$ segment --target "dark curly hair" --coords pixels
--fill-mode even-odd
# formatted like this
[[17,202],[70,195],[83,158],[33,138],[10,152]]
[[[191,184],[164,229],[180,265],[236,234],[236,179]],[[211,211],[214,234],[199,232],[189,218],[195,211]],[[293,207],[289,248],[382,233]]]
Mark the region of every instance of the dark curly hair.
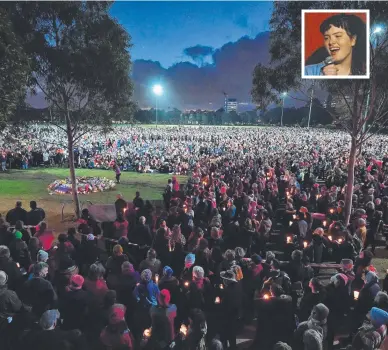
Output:
[[333,26],[344,29],[348,35],[352,38],[356,37],[356,43],[353,49],[352,60],[352,75],[366,75],[366,25],[361,18],[355,15],[349,14],[338,14],[330,17],[323,21],[320,27],[320,32],[323,34]]

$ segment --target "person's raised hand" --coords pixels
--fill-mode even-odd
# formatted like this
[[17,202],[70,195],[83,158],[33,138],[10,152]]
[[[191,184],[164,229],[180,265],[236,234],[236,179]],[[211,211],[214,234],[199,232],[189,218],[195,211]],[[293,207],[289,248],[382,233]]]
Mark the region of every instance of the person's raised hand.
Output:
[[338,68],[333,64],[332,64],[325,66],[322,70],[324,75],[327,76],[333,76],[338,75]]

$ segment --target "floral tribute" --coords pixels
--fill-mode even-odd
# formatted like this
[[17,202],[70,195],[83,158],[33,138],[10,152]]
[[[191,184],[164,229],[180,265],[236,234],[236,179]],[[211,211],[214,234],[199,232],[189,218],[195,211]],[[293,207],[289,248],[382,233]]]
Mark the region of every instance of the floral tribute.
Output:
[[[116,184],[113,180],[110,180],[104,177],[76,177],[77,190],[78,194],[87,194],[112,190],[115,188]],[[70,178],[66,178],[65,180],[57,180],[52,183],[48,186],[48,191],[52,194],[58,194],[63,195],[72,193],[72,183]]]

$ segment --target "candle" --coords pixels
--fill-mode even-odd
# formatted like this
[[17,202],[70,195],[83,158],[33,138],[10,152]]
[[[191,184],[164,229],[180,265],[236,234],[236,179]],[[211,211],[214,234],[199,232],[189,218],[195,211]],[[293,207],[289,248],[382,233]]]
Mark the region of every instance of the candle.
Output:
[[220,284],[219,287],[220,289],[224,289],[224,288],[223,284]]
[[359,295],[359,291],[354,291],[353,295],[354,293],[354,299],[357,300],[358,300]]
[[339,245],[340,244],[343,242],[342,238],[339,238],[338,241]]
[[158,284],[159,280],[159,275],[157,274],[155,274],[155,283]]
[[294,221],[296,219],[296,215],[294,213],[293,217]]
[[220,304],[221,300],[220,301],[220,297],[217,296],[215,299],[215,304]]
[[304,240],[303,245],[305,249],[308,245],[308,242],[306,241],[305,242]]
[[187,280],[185,283],[184,281],[184,286],[187,287],[189,286],[189,282]]
[[289,236],[287,236],[287,243],[291,243],[291,237]]
[[20,264],[17,262],[16,264],[18,268],[20,268]]
[[334,209],[330,209],[330,213],[333,214],[334,213]]
[[182,324],[180,328],[180,333],[182,333],[185,337],[187,334],[187,330],[188,330],[186,325],[184,324]]
[[327,223],[325,219],[323,222],[323,226],[326,227]]
[[268,300],[270,298],[268,294],[264,294],[263,298],[264,300]]
[[289,226],[292,226],[293,222],[291,220],[289,223]]
[[143,335],[145,338],[149,338],[151,335],[151,329],[145,329],[143,333]]
[[329,234],[328,238],[331,242],[332,240],[332,236],[330,235]]

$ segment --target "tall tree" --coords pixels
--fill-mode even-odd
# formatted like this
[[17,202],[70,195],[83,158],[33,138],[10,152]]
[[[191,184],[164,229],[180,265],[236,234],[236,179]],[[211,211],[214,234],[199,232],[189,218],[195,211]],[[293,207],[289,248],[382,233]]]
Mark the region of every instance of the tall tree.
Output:
[[28,61],[19,38],[14,31],[13,25],[7,13],[4,9],[0,8],[0,95],[0,129],[6,125],[6,121],[12,116],[20,102],[24,100],[26,95],[26,90],[29,79]]
[[112,121],[124,113],[130,113],[132,105],[131,101],[132,89],[130,78],[130,36],[109,13],[111,2],[16,2],[5,5],[9,16],[22,42],[24,51],[29,58],[33,82],[44,94],[49,106],[51,114],[47,121],[56,125],[59,131],[66,133],[69,156],[70,175],[76,216],[80,216],[80,207],[78,198],[74,162],[74,146],[84,135],[92,130],[105,129],[109,127]]
[[[301,79],[300,63],[301,59],[301,49],[300,45],[301,31],[301,9],[316,8],[326,9],[337,8],[370,9],[372,29],[377,25],[388,21],[388,8],[382,3],[365,1],[351,2],[293,2],[276,2],[270,23],[272,31],[270,41],[271,67],[257,66],[253,74],[253,84],[252,95],[255,102],[263,108],[272,102],[278,102],[281,91],[302,90],[305,86],[306,80]],[[354,172],[357,153],[365,142],[371,135],[371,131],[378,130],[386,125],[388,121],[388,96],[386,92],[388,87],[388,81],[386,77],[388,58],[388,36],[386,32],[379,40],[371,40],[370,46],[371,52],[370,80],[345,80],[315,81],[343,102],[340,119],[337,112],[333,116],[338,118],[338,123],[349,133],[351,140],[351,146],[349,152],[348,177],[345,210],[346,223],[349,222],[351,211],[354,180]]]

